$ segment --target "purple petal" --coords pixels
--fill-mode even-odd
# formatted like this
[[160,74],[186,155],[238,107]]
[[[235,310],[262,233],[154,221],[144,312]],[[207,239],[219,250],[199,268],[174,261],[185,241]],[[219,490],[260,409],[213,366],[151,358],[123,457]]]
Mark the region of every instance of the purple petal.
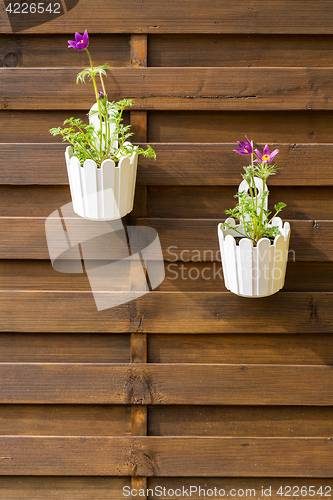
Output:
[[240,148],[245,148],[247,144],[248,143],[244,142],[237,141],[238,144]]
[[270,160],[271,162],[273,158],[279,153],[279,149],[275,149],[270,155]]
[[247,155],[251,153],[245,151],[244,149],[239,149],[241,150],[234,149],[233,151],[237,152],[238,154]]
[[255,152],[260,159],[261,161],[263,154],[257,149],[255,149]]
[[266,144],[263,150],[263,155],[267,155],[269,156],[270,154],[268,145]]
[[75,39],[77,43],[81,41],[82,39],[83,41],[83,37],[80,33],[76,32],[75,33]]
[[259,163],[259,161],[260,160],[256,159],[252,162],[255,163]]
[[88,45],[89,39],[87,30],[86,29],[83,35],[83,40],[85,47]]
[[74,41],[69,40],[68,43],[69,43],[69,47],[67,48],[75,48],[76,50],[77,46],[77,43]]

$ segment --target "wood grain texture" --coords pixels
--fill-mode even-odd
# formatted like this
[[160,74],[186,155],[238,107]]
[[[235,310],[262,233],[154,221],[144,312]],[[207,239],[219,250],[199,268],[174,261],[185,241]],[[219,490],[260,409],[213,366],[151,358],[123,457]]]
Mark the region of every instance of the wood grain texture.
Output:
[[[55,185],[51,186],[45,185],[41,186],[35,185],[0,185],[0,210],[1,216],[23,216],[48,217],[54,211],[66,204],[71,202],[71,198],[69,186],[65,185]],[[135,217],[143,217],[147,216],[146,198],[147,194],[147,186],[136,186],[134,202],[134,207],[132,215]]]
[[109,334],[63,334],[59,333],[53,334],[46,334],[42,333],[34,334],[24,334],[14,333],[8,334],[2,333],[0,336],[0,362],[33,362],[66,363],[70,362],[75,363],[128,363],[130,360],[130,335],[122,334],[117,335]]
[[[165,219],[141,218],[133,221],[134,225],[153,227],[158,233],[166,262],[183,261],[187,262],[192,260],[195,262],[216,261],[220,260],[217,233],[218,223],[223,222],[224,216],[219,219]],[[0,220],[0,229],[2,236],[0,243],[0,257],[4,259],[50,259],[45,234],[45,218],[3,217]],[[333,257],[333,221],[291,221],[291,237],[289,258],[298,262],[330,262]],[[87,254],[96,259],[110,259],[110,253],[106,247],[95,247],[88,225],[82,234],[82,241],[91,238],[91,247]],[[120,241],[113,241],[108,243],[115,245],[111,256],[120,258],[124,257],[123,248]],[[60,241],[61,231],[54,225],[54,241]],[[101,252],[96,255],[97,249]]]
[[[168,262],[165,266],[165,280],[156,290],[160,291],[177,292],[183,291],[190,292],[206,292],[208,287],[210,292],[219,292],[226,291],[221,263],[208,261],[204,262],[187,262],[180,261],[176,262]],[[331,262],[327,263],[321,262],[312,263],[304,262],[289,262],[287,268],[286,281],[282,292],[331,292],[333,289],[333,266]],[[19,282],[19,289],[24,289],[23,281],[15,277],[15,283]],[[29,283],[30,288],[36,288],[36,282],[34,286]],[[4,288],[11,288],[10,283]]]
[[[59,273],[53,269],[50,262],[46,260],[0,260],[0,289],[4,290],[39,291],[61,291],[66,292],[82,291],[89,292],[91,288],[87,274],[81,274]],[[165,264],[165,281],[155,290],[167,292],[206,292],[208,286],[210,292],[226,292],[224,282],[221,263],[208,261],[204,262],[171,262]],[[333,288],[333,262],[316,262],[310,264],[306,262],[289,262],[287,267],[286,282],[282,292],[331,292]],[[103,356],[111,355],[111,347],[116,356],[126,355],[126,359],[116,358],[122,361],[128,361],[127,347],[122,350],[119,345],[128,346],[128,338],[117,337],[113,340],[110,335],[110,341],[100,339],[96,339],[97,344],[94,344],[96,359],[100,356],[107,361]],[[65,336],[59,343],[65,346],[67,342],[72,342],[74,350],[72,354],[79,357],[92,355],[89,340],[82,338],[82,349],[78,349],[80,341]],[[58,359],[65,359],[66,349],[62,349],[58,352],[57,344],[55,344],[54,356],[60,355]],[[52,355],[51,351],[44,352],[43,348],[44,342],[40,339],[38,346],[38,352],[46,355]],[[101,292],[105,286],[102,281],[97,287]],[[69,262],[69,269],[73,264]],[[45,349],[47,344],[45,340]]]
[[[223,209],[235,206],[235,194],[238,190],[238,186],[218,186],[148,186],[148,217],[189,218],[219,218],[223,213]],[[310,187],[302,186],[275,186],[270,189],[268,201],[270,209],[281,200],[288,205],[280,215],[285,219],[325,219],[333,214],[332,188],[323,186]],[[20,205],[19,200],[20,188],[17,188],[17,215],[19,215]],[[2,205],[6,202],[7,185],[3,190],[4,198]],[[26,197],[28,202],[30,192],[27,187]],[[33,211],[32,207],[33,203],[29,203],[29,213]],[[3,215],[7,215],[8,208],[3,208]],[[284,169],[277,174],[284,177]],[[44,194],[39,192],[41,200]],[[11,195],[15,197],[15,190]]]
[[136,67],[147,67],[147,35],[143,34],[132,34],[130,38],[130,52],[131,66]]
[[0,435],[16,435],[71,436],[131,436],[130,421],[130,411],[130,406],[90,405],[81,404],[75,405],[21,405],[9,404],[11,405],[0,405],[1,424]]
[[[303,485],[309,490],[309,486],[314,486],[315,490],[313,498],[316,500],[322,499],[321,494],[324,490],[319,488],[324,485],[333,488],[333,480],[327,478],[323,481],[322,479],[290,478],[266,478],[262,477],[254,478],[182,478],[149,478],[148,483],[148,487],[153,489],[159,486],[162,490],[162,495],[152,496],[152,499],[168,500],[168,495],[167,491],[171,489],[175,490],[180,488],[181,492],[183,487],[189,491],[191,486],[197,489],[192,491],[192,500],[202,500],[203,490],[225,490],[226,493],[232,490],[235,500],[241,500],[246,495],[255,500],[261,500],[263,494],[262,489],[269,494],[271,486],[271,494],[270,498],[273,500],[278,500],[282,497],[277,493],[281,486],[284,492],[289,491],[297,493]],[[165,493],[163,493],[163,488],[165,488]]]
[[[169,218],[179,218],[216,219],[223,215],[223,207],[234,207],[235,201],[234,195],[239,186],[151,186],[137,185],[135,194],[134,209],[130,217]],[[71,201],[69,186],[56,185],[52,186],[42,185],[22,185],[0,185],[0,212],[2,217],[47,217],[55,210]],[[328,186],[316,186],[316,188],[303,186],[275,186],[270,190],[269,201],[270,207],[282,200],[288,205],[282,212],[283,218],[292,220],[319,219],[323,220],[333,212],[332,188]]]
[[[240,182],[243,169],[243,162],[233,151],[235,144],[183,143],[151,143],[157,154],[157,160],[139,158],[137,184],[142,185],[190,185],[237,186]],[[42,185],[68,185],[68,180],[64,156],[65,144],[8,144],[0,144],[1,163],[0,184],[19,185],[37,184]],[[270,180],[270,185],[287,186],[328,186],[333,185],[333,168],[329,158],[333,151],[333,144],[275,144],[270,145],[280,149],[278,165],[284,170]],[[138,127],[144,128],[144,123]]]
[[258,66],[262,67],[289,66],[332,66],[333,55],[332,48],[332,36],[308,35],[286,35],[282,36],[270,34],[262,35],[258,34],[244,35],[235,33],[227,35],[201,35],[195,34],[149,35],[149,66],[178,67],[252,67]]
[[[147,35],[141,34],[139,35],[131,35],[131,65],[135,67],[143,67],[147,66]],[[131,132],[133,133],[132,142],[147,142],[147,111],[131,111],[130,116]],[[131,213],[130,217],[137,216],[147,216],[147,186],[140,186],[141,189],[136,189],[133,210]]]
[[80,476],[82,477],[32,476],[0,476],[0,494],[7,500],[30,500],[34,499],[43,500],[48,497],[57,500],[90,500],[98,495],[98,500],[113,500],[122,496],[124,487],[130,485],[130,479],[125,477],[98,477]]
[[[258,0],[252,0],[250,7],[245,0],[239,1],[235,6],[226,1],[213,0],[206,5],[198,0],[185,0],[180,3],[175,0],[168,0],[162,4],[157,0],[153,0],[148,3],[143,2],[139,4],[134,0],[115,0],[111,11],[103,0],[97,0],[93,4],[87,0],[81,0],[79,8],[75,8],[66,14],[51,21],[31,28],[26,31],[37,33],[62,33],[78,31],[83,32],[85,28],[94,33],[235,33],[310,33],[332,34],[333,17],[329,0],[318,0],[315,5],[311,2],[300,0],[295,0],[291,5],[271,0],[267,0],[264,5]],[[0,32],[5,33],[12,33],[8,21],[2,24]],[[25,29],[26,25],[23,18],[22,25],[18,24],[17,28]]]
[[[42,110],[38,111],[2,111],[1,114],[0,126],[1,140],[4,143],[54,143],[61,143],[59,136],[53,137],[49,131],[50,128],[62,126],[64,121],[71,116],[81,119],[84,123],[88,123],[87,114],[87,109],[83,110],[77,110],[73,110],[61,111],[55,110],[51,112]],[[129,125],[129,112],[125,111],[123,117],[124,117],[123,124]],[[63,164],[63,156],[61,162]]]
[[162,335],[150,334],[148,338],[149,363],[216,363],[277,364],[300,365],[333,365],[333,339],[331,334],[322,334],[310,335],[302,334],[293,336],[279,335],[259,335],[255,334],[233,335],[207,335],[203,337],[199,335]]
[[[309,110],[297,111],[195,111],[148,111],[148,143],[234,143],[247,135],[257,143],[272,143],[287,144],[291,142],[296,144],[309,143],[313,144],[324,143],[331,143],[333,131],[333,111],[326,110],[322,111]],[[77,110],[73,109],[48,111],[38,110],[12,110],[8,111],[2,110],[0,123],[1,143],[60,143],[59,137],[54,137],[48,132],[51,127],[61,126],[64,120],[71,116],[80,118],[87,123],[86,110]],[[130,112],[124,111],[124,125],[130,124]],[[145,139],[137,142],[147,142]]]
[[[236,143],[246,135],[258,143],[330,143],[332,139],[333,128],[332,111],[305,110],[301,111],[230,111],[226,110],[220,111],[185,111],[176,110],[172,111],[152,111],[148,113],[148,142],[187,143]],[[7,126],[3,131],[4,137],[3,142],[15,142],[12,138],[8,138],[10,132],[18,121],[18,116],[22,116],[24,112],[16,111],[11,114],[12,119],[6,118]],[[28,130],[24,133],[29,134]]]
[[[131,35],[131,65],[135,67],[143,67],[147,66],[147,35]],[[147,423],[148,413],[146,404],[141,406],[131,406],[131,436],[147,436]],[[134,333],[131,336],[131,351],[130,355],[132,363],[147,363],[147,335]],[[143,111],[134,111],[130,113],[131,129],[133,133],[133,141],[147,141],[147,112]],[[147,215],[147,187],[140,190],[140,194],[136,193],[133,211],[128,218],[130,220],[133,215],[139,213]],[[131,477],[131,487],[137,490],[145,490],[147,486],[147,477]],[[133,289],[137,288],[135,267],[137,267],[139,263],[132,263],[131,267],[134,277],[131,284]],[[147,495],[143,494],[142,499],[147,500]]]
[[[14,35],[0,35],[0,67],[28,67],[32,68],[41,67],[67,67],[80,66],[84,69],[87,65],[87,55],[85,51],[81,52],[73,50],[68,50],[68,35],[49,34],[34,36],[29,36],[18,33]],[[130,66],[130,37],[127,35],[104,35],[94,34],[90,44],[93,51],[94,65],[101,65],[107,63],[111,66]]]
[[[136,300],[98,312],[91,292],[0,291],[0,308],[1,332],[63,332],[118,333],[129,332],[175,334],[194,333],[198,334],[229,333],[291,334],[300,333],[331,333],[333,326],[333,292],[319,293],[296,293],[282,292],[276,295],[251,302],[250,309],[248,299],[225,292],[152,292]],[[125,303],[128,298],[126,292],[122,299]]]
[[185,436],[240,437],[323,437],[331,436],[333,431],[332,407],[303,406],[299,407],[279,406],[192,406],[149,406],[149,436]]
[[[49,404],[61,403],[76,404],[149,404],[238,405],[307,405],[330,406],[333,402],[332,390],[333,374],[330,366],[319,365],[305,366],[240,364],[236,365],[208,364],[151,364],[139,363],[124,365],[99,364],[1,363],[0,370],[2,384],[0,390],[0,403]],[[67,379],[71,380],[70,386]]]
[[[113,100],[128,98],[135,99],[133,109],[162,110],[310,110],[333,110],[333,68],[186,68],[151,68],[131,67],[133,68],[116,68],[109,76],[109,84],[113,89]],[[68,69],[59,68],[47,69],[4,68],[0,75],[0,84],[5,90],[2,97],[0,109],[9,110],[20,110],[89,109],[91,105],[91,90],[83,85],[78,93],[75,81],[78,68]]]
[[81,437],[77,438],[35,437],[15,437],[8,436],[0,438],[3,460],[0,475],[100,475],[185,476],[218,476],[222,477],[243,476],[255,477],[259,476],[310,477],[325,478],[332,476],[332,443],[331,439],[315,438],[250,438],[132,437],[125,438],[109,437]]

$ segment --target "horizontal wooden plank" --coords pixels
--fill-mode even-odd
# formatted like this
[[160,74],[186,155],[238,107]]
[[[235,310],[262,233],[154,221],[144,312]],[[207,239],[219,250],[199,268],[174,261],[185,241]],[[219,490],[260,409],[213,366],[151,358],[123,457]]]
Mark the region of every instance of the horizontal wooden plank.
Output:
[[[282,293],[266,298],[253,300],[249,309],[249,299],[236,296],[228,292],[152,292],[133,301],[133,292],[129,295],[125,292],[121,296],[122,305],[103,310],[98,312],[91,292],[5,291],[0,291],[0,327],[3,332],[87,332],[121,333],[125,332],[162,333],[198,333],[203,334],[224,333],[249,333],[254,332],[262,334],[281,333],[285,334],[306,333],[333,333],[333,293]],[[100,299],[109,300],[109,296],[102,292],[94,292]]]
[[0,445],[2,452],[0,475],[95,475],[174,476],[247,476],[251,477],[262,476],[307,477],[327,478],[332,476],[332,463],[333,445],[332,440],[320,438],[295,438],[291,439],[269,438],[244,438],[138,437],[119,438],[115,437],[66,437],[62,438],[50,437],[17,437],[8,436],[0,438]]
[[[250,9],[246,0],[241,0],[235,6],[224,0],[212,0],[205,6],[198,0],[185,0],[180,4],[175,0],[168,0],[162,4],[157,0],[153,0],[148,4],[138,5],[135,0],[115,0],[111,11],[103,0],[97,0],[93,4],[87,0],[81,0],[79,8],[70,9],[70,2],[65,2],[69,12],[61,17],[57,16],[51,21],[28,27],[23,15],[15,24],[16,31],[29,28],[27,32],[42,33],[65,33],[77,30],[81,32],[86,28],[92,33],[191,33],[195,32],[202,33],[325,33],[332,34],[333,17],[329,0],[318,0],[315,5],[311,2],[300,0],[295,0],[291,5],[271,0],[267,0],[264,5],[258,0],[252,1]],[[12,32],[9,21],[4,14],[4,20],[0,30],[3,34]],[[152,11],[154,15],[152,21]]]
[[[210,292],[219,292],[226,291],[221,264],[220,262],[186,262],[180,261],[178,262],[168,262],[165,266],[165,279],[161,285],[156,289],[160,291],[177,292],[177,291],[196,292],[200,291],[205,292],[209,289]],[[300,262],[289,262],[287,267],[286,280],[282,293],[287,292],[331,292],[333,289],[333,263],[319,262],[314,263]],[[24,266],[24,261],[17,261],[23,263],[15,270],[15,260],[12,269],[13,275],[13,283],[20,283],[19,289],[36,289],[37,285],[37,280],[33,285],[33,278],[27,282],[26,273]],[[10,282],[11,276],[9,271],[3,283],[6,289],[11,288]],[[66,283],[62,289],[69,288],[69,280],[63,279],[63,283]],[[40,280],[42,287],[51,289],[51,283],[47,288],[44,284],[44,280]],[[16,273],[22,268],[22,273],[19,277]],[[75,284],[79,281],[74,277]]]
[[[129,98],[135,99],[133,109],[164,110],[304,110],[308,109],[333,110],[333,68],[193,68],[171,68],[133,67],[131,68],[115,68],[109,77],[108,85],[113,89],[112,96],[113,100]],[[1,102],[0,109],[9,110],[20,110],[89,109],[94,101],[91,86],[76,87],[75,81],[78,68],[33,69],[19,68],[4,68],[0,75],[0,83],[5,90]]]
[[[187,262],[192,261],[196,262],[215,261],[220,261],[220,253],[217,236],[217,225],[226,218],[221,214],[221,220],[207,219],[133,219],[129,224],[155,228],[158,233],[165,261],[170,262],[182,261]],[[2,236],[0,243],[0,259],[49,259],[50,257],[46,241],[44,218],[24,217],[0,217],[0,229]],[[328,262],[333,260],[333,221],[291,221],[291,236],[289,252],[289,259],[295,262]],[[79,221],[74,219],[73,228],[73,234],[80,229],[82,237],[81,241],[90,240],[91,242],[86,254],[92,259],[110,259],[111,254],[113,259],[124,258],[128,253],[124,254],[123,242],[120,237],[109,241],[106,236],[102,239],[96,241],[91,236],[91,227],[87,225],[79,229]],[[60,246],[63,230],[56,225],[50,226],[53,231],[54,243],[59,242]],[[111,253],[106,244],[115,245]]]
[[[55,271],[48,260],[0,260],[0,290],[43,291],[90,291],[91,289],[87,274],[78,274],[62,273]],[[180,262],[165,263],[165,279],[156,290],[167,292],[206,292],[209,285],[209,292],[225,292],[221,262]],[[330,292],[333,288],[333,262],[319,262],[289,262],[287,267],[286,282],[282,292]],[[72,342],[75,347],[71,350],[71,354],[77,356],[72,361],[84,361],[86,356],[91,356],[90,345],[91,339],[78,336],[77,340],[71,337],[65,336],[58,343],[56,338],[50,343],[55,342],[54,349],[50,351],[48,343],[38,338],[27,341],[25,348],[36,343],[37,350],[43,356],[54,356],[56,360],[67,359],[66,342]],[[128,361],[120,357],[128,354],[127,344],[130,340],[118,336],[114,338],[100,337],[94,344],[94,353],[97,362],[100,356],[102,361]],[[105,288],[105,280],[94,284],[94,289],[102,292]],[[20,354],[15,350],[8,355],[24,355],[23,350]],[[0,357],[5,354],[3,348]],[[106,264],[101,260],[100,265]],[[73,264],[69,262],[69,269]],[[111,355],[116,357],[110,359]]]
[[[301,487],[304,486],[303,493],[307,495],[310,490],[313,499],[320,500],[325,492],[329,493],[333,487],[333,479],[309,479],[303,478],[299,479],[289,478],[206,478],[174,478],[148,478],[148,488],[152,489],[156,494],[152,499],[169,500],[168,490],[180,490],[181,493],[184,488],[189,494],[191,485],[193,487],[191,499],[195,500],[202,500],[204,490],[210,494],[216,488],[217,492],[221,491],[220,495],[227,494],[231,496],[236,500],[240,500],[245,497],[249,497],[255,500],[262,500],[265,491],[269,495],[271,500],[281,500],[281,492],[293,494],[297,494],[301,491]],[[310,485],[313,488],[309,489]]]
[[[293,111],[201,111],[175,111],[148,111],[148,142],[153,143],[229,143],[234,144],[246,135],[250,137],[257,143],[272,143],[287,144],[291,142],[296,144],[309,143],[331,143],[333,132],[333,110],[317,111],[313,110]],[[86,110],[55,110],[51,111],[35,110],[2,110],[0,123],[1,143],[60,143],[59,137],[53,137],[49,132],[50,128],[63,125],[64,120],[72,116],[79,118],[87,122]],[[129,124],[130,112],[125,111],[123,116],[125,125]]]
[[269,407],[247,406],[192,406],[149,406],[148,435],[155,436],[195,436],[248,437],[324,437],[331,436],[333,431],[333,407],[305,407],[273,406]]
[[[47,185],[0,185],[0,212],[2,216],[31,216],[38,217],[43,216],[48,217],[51,213],[67,203],[71,202],[70,190],[68,185],[55,185],[51,186]],[[141,217],[146,215],[140,206],[140,199],[146,196],[146,186],[136,186],[133,211],[131,215]]]
[[199,335],[163,335],[149,334],[148,339],[148,362],[153,363],[218,363],[277,364],[300,365],[333,365],[333,338],[332,334],[300,335],[291,336],[281,335],[271,335],[267,336],[254,334],[234,335],[207,335],[203,337]]
[[[239,186],[234,186],[149,186],[147,194],[148,200],[148,217],[159,218],[190,218],[217,219],[223,212],[222,206],[231,207],[235,204],[234,196]],[[0,185],[0,212],[2,217],[47,217],[55,210],[72,201],[69,186],[61,185]],[[269,201],[269,206],[272,207],[282,199],[287,205],[282,214],[284,218],[293,220],[318,219],[325,220],[333,211],[332,187],[326,186],[307,187],[303,186],[275,186],[270,190]],[[134,205],[136,209],[136,201],[146,194],[146,186],[137,185]],[[138,205],[135,217],[140,217],[144,215]]]
[[1,380],[0,403],[49,404],[142,404],[253,405],[308,405],[329,406],[333,404],[332,386],[333,382],[333,373],[331,366],[319,365],[267,365],[247,364],[230,365],[210,364],[144,364],[139,363],[123,365],[111,364],[91,364],[17,363],[0,363]]
[[[224,207],[233,207],[236,202],[234,195],[238,190],[238,186],[148,186],[148,217],[187,218],[216,218],[220,217]],[[325,219],[333,214],[332,188],[321,186],[312,187],[300,186],[275,186],[270,189],[268,201],[270,207],[281,201],[287,204],[282,213],[283,218],[295,220],[300,219]],[[34,200],[39,193],[38,200],[42,200],[44,196],[41,191],[32,191],[27,186],[26,191],[20,191],[21,186],[12,189],[8,186],[2,186],[0,191],[3,201],[0,205],[3,215],[10,215],[9,211],[13,209],[11,199],[14,203],[17,211],[14,215],[23,215],[23,211],[19,213],[20,205],[24,204],[29,215],[38,215],[33,209]],[[278,176],[284,177],[285,168],[278,172]],[[38,201],[38,208],[40,211],[42,202]],[[65,199],[59,197],[59,201]],[[66,199],[70,201],[70,196]]]
[[259,66],[263,67],[286,66],[332,66],[333,55],[332,50],[332,37],[316,35],[286,35],[282,36],[270,34],[263,35],[259,34],[243,35],[239,34],[221,35],[202,35],[194,34],[180,35],[176,34],[168,35],[157,35],[151,34],[148,39],[148,66],[212,67],[248,67]]
[[[148,218],[155,218],[180,218],[217,219],[222,213],[221,208],[222,204],[226,207],[232,207],[235,203],[234,195],[237,190],[237,186],[162,186],[149,186],[148,191]],[[0,212],[3,217],[46,217],[64,205],[71,202],[69,186],[7,185],[0,185]],[[327,215],[333,213],[333,203],[330,187],[280,187],[276,186],[270,191],[269,202],[270,207],[282,200],[287,203],[287,207],[283,210],[283,218],[288,219],[298,220],[311,219],[325,219]],[[134,207],[131,217],[141,217],[145,215],[140,204],[141,197],[146,195],[146,186],[137,186],[135,194]]]
[[1,424],[0,431],[0,435],[9,435],[78,436],[118,436],[131,435],[131,428],[130,424],[131,410],[129,406],[91,405],[11,405],[0,405]]
[[113,500],[122,496],[123,488],[130,486],[130,478],[124,477],[82,477],[39,476],[35,477],[31,476],[0,476],[0,494],[7,500],[45,500],[47,496],[51,499],[72,500],[90,500],[96,497],[96,492],[98,492],[98,500]]
[[[154,111],[148,112],[148,142],[187,143],[235,143],[246,135],[258,143],[313,143],[331,143],[333,131],[333,115],[331,111],[302,110],[298,111],[215,111],[175,111]],[[4,111],[4,118],[8,116],[3,132],[2,142],[20,142],[13,139],[16,125],[24,112],[17,111],[10,113]],[[32,139],[21,140],[21,142],[37,142]],[[24,133],[31,137],[31,132],[26,128]],[[35,112],[26,112],[32,119]],[[51,121],[54,112],[48,114]],[[43,131],[39,131],[40,136]]]
[[[59,143],[59,137],[54,137],[49,133],[49,128],[62,126],[64,121],[70,117],[80,118],[83,122],[88,123],[87,110],[51,111],[7,111],[3,110],[1,113],[0,130],[2,143],[9,143]],[[129,112],[125,110],[123,124],[129,125]]]
[[[221,219],[162,219],[142,218],[130,220],[130,225],[135,225],[151,227],[157,230],[160,239],[165,261],[169,262],[182,261],[188,262],[193,260],[194,262],[215,261],[220,260],[217,233],[218,224],[226,218],[221,214]],[[7,259],[50,259],[46,239],[44,218],[16,217],[0,217],[0,228],[2,236],[0,243],[0,258]],[[333,258],[333,221],[291,221],[291,235],[289,259],[298,262],[330,262]],[[109,241],[106,235],[103,239],[95,241],[91,236],[90,226],[86,225],[82,230],[82,241],[90,239],[90,245],[85,256],[89,255],[94,259],[110,259],[110,250],[105,244],[116,245],[112,250],[112,258],[121,258],[125,256],[121,238]],[[61,235],[64,231],[55,224],[53,234],[55,243],[58,242],[61,246]],[[73,228],[74,233],[79,230],[79,221],[74,221]]]
[[[236,144],[209,144],[151,143],[152,147],[156,150],[157,160],[140,158],[137,181],[139,185],[189,185],[236,186],[240,183],[243,170],[243,160],[233,150]],[[1,163],[0,178],[0,184],[19,185],[37,184],[44,185],[68,185],[68,180],[64,156],[65,144],[0,144]],[[274,144],[270,146],[280,148],[278,165],[281,169],[278,174],[270,179],[269,185],[288,186],[328,186],[333,185],[333,167],[330,161],[333,150],[333,144]]]
[[0,336],[0,362],[42,362],[65,363],[71,362],[110,363],[126,363],[130,361],[130,336],[125,334],[97,334],[93,335],[87,334],[65,334],[57,333],[53,335],[40,333],[36,334],[2,333]]
[[[15,35],[0,35],[0,67],[65,67],[82,66],[82,68],[87,67],[87,53],[83,52],[68,50],[68,34],[63,35],[49,34],[45,35],[31,36],[17,34]],[[102,35],[94,34],[91,46],[94,53],[94,65],[101,65],[107,62],[111,66],[130,66],[130,37],[127,35]]]

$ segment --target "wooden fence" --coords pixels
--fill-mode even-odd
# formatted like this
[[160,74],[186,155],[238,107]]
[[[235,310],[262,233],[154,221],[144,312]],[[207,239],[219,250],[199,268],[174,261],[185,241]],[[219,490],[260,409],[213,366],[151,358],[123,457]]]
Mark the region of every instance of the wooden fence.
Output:
[[[246,489],[255,489],[254,499],[265,498],[261,491],[272,486],[272,498],[276,500],[291,487],[306,487],[304,498],[322,499],[333,495],[333,286],[333,140],[333,8],[330,0],[265,0],[240,0],[233,4],[224,0],[140,0],[82,0],[71,10],[53,21],[13,33],[3,5],[0,1],[0,143],[0,319],[0,499],[123,499],[123,488],[217,488],[238,499]],[[124,118],[133,127],[135,142],[153,144],[158,160],[140,160],[134,210],[127,223],[157,228],[165,257],[166,279],[156,291],[112,309],[97,312],[87,276],[58,273],[51,268],[45,235],[45,218],[70,200],[63,145],[47,131],[71,115],[84,118],[93,98],[90,86],[75,86],[75,75],[86,63],[84,54],[67,49],[67,40],[87,28],[96,65],[107,61],[115,70],[106,78],[111,99],[134,97],[134,107]],[[246,134],[260,144],[279,145],[279,173],[271,182],[270,203],[286,201],[285,218],[292,222],[291,256],[285,288],[276,296],[251,301],[225,291],[218,260],[217,223],[222,220],[240,180],[242,161],[231,150]]]

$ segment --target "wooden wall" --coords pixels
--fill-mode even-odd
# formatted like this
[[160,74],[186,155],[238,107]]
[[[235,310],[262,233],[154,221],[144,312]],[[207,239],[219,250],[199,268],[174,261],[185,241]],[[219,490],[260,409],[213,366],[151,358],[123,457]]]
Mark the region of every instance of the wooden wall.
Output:
[[[262,486],[273,488],[272,499],[282,498],[276,493],[280,485],[333,486],[333,371],[333,195],[333,9],[330,1],[241,0],[233,4],[224,0],[148,0],[80,1],[77,7],[55,21],[13,34],[1,4],[0,47],[0,210],[0,321],[0,499],[121,499],[123,486],[142,487],[196,485],[221,488],[254,488],[259,499]],[[86,275],[59,274],[51,268],[45,237],[45,218],[70,200],[64,157],[64,145],[47,132],[71,115],[84,118],[93,98],[90,86],[75,86],[75,74],[86,64],[85,55],[67,49],[67,39],[87,28],[91,37],[91,50],[96,64],[106,62],[115,68],[107,80],[110,98],[133,97],[136,105],[124,118],[133,126],[136,142],[153,144],[158,161],[140,160],[135,207],[127,222],[157,228],[166,260],[166,279],[156,291],[120,307],[97,312]],[[231,149],[246,134],[258,143],[280,147],[278,175],[271,180],[271,202],[286,201],[284,218],[291,221],[294,262],[289,262],[285,289],[271,298],[252,300],[239,298],[225,291],[217,260],[217,225],[230,205],[241,176],[242,161]]]

